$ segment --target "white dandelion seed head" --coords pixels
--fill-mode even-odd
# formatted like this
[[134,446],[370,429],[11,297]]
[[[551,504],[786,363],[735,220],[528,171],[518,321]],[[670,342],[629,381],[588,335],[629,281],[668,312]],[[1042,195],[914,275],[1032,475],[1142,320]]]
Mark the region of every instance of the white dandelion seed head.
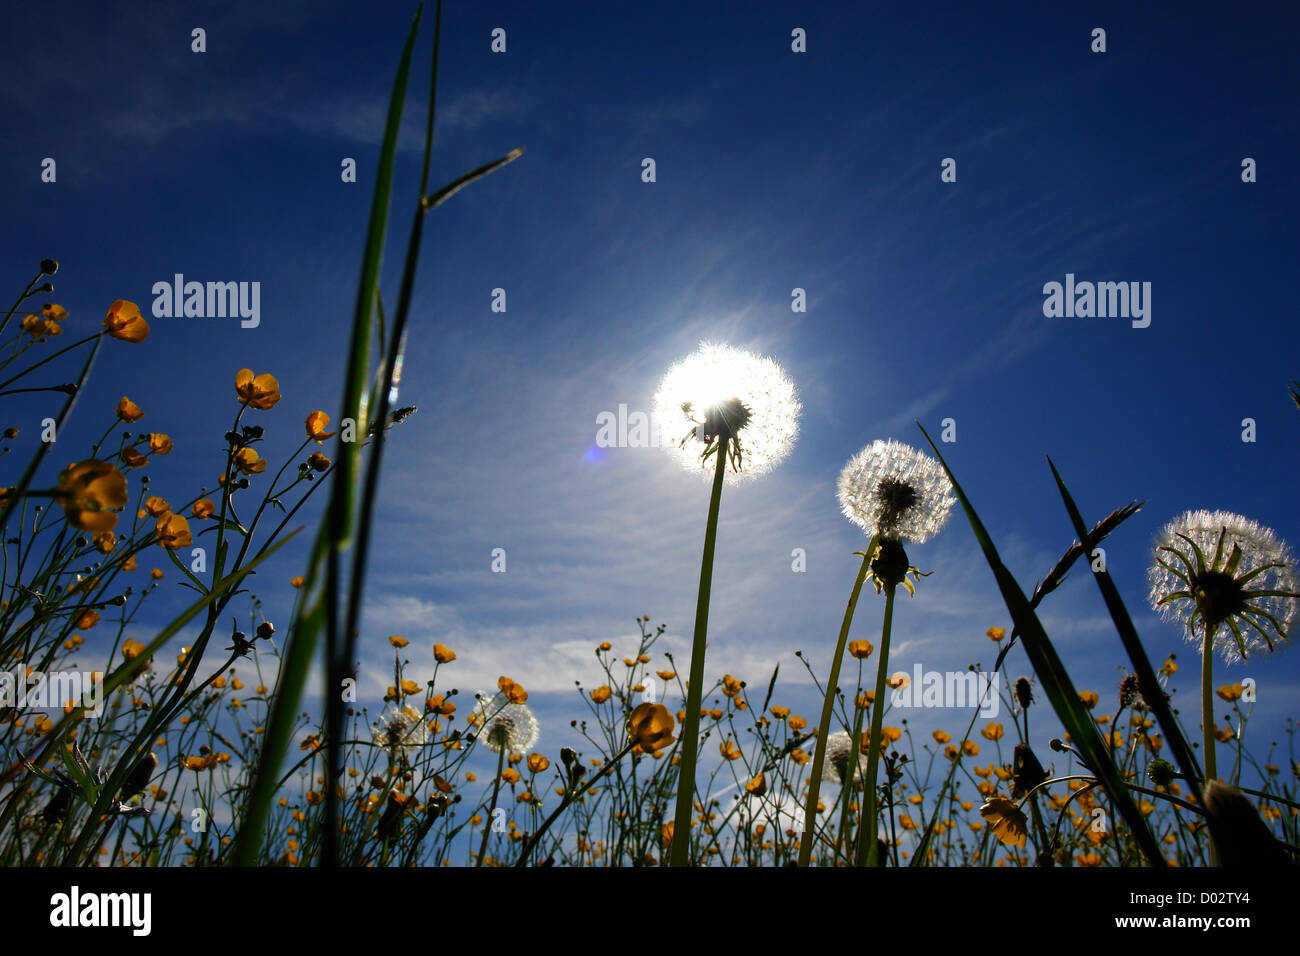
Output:
[[850,459],[838,478],[838,498],[845,516],[868,533],[895,540],[922,543],[940,531],[946,524],[955,500],[951,484],[942,466],[934,459],[903,443],[893,440],[877,440]]
[[[1251,594],[1256,591],[1300,592],[1300,583],[1291,549],[1272,530],[1238,514],[1222,511],[1191,510],[1169,522],[1156,536],[1156,549],[1148,571],[1149,599],[1154,609],[1165,619],[1182,625],[1189,641],[1202,651],[1204,642],[1203,624],[1195,599],[1175,596],[1193,590],[1201,571],[1219,572],[1221,581],[1235,544],[1240,550],[1240,560],[1230,576],[1240,587],[1235,609],[1214,634],[1215,649],[1230,664],[1244,660],[1228,621],[1238,626],[1248,655],[1269,649],[1269,642],[1285,641],[1300,615],[1300,599],[1291,596]],[[1201,569],[1189,540],[1201,551],[1205,567]],[[1181,555],[1167,551],[1160,548],[1175,548]]]
[[523,753],[533,748],[539,738],[539,724],[531,709],[526,705],[511,702],[503,692],[491,696],[481,695],[468,720],[478,741],[496,753]]
[[[849,733],[842,731],[828,735],[827,740],[827,748],[822,771],[822,780],[840,784],[848,774],[849,760],[854,749],[852,745]],[[865,776],[869,759],[859,749],[857,777]]]
[[726,480],[732,482],[761,475],[773,469],[788,455],[797,439],[801,407],[795,386],[777,362],[744,350],[718,344],[702,343],[699,350],[673,365],[663,377],[653,401],[653,422],[662,443],[686,469],[711,479],[715,468],[714,457],[702,458],[705,447],[698,432],[683,444],[681,440],[699,426],[710,409],[736,398],[750,411],[749,419],[737,434],[741,447],[740,471],[727,467]]
[[373,725],[372,738],[376,744],[394,753],[410,754],[424,744],[428,737],[428,728],[421,714],[409,706],[391,708],[378,718]]

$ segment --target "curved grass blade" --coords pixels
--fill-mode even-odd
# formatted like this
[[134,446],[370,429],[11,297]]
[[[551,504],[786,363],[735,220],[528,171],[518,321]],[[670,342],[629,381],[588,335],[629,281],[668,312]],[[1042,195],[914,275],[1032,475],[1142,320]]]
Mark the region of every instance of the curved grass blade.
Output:
[[[1107,570],[1093,570],[1093,575],[1102,594],[1113,622],[1133,666],[1143,699],[1156,716],[1158,723],[1168,742],[1182,775],[1191,785],[1200,790],[1201,772],[1191,748],[1169,707],[1168,698],[1158,683],[1156,675],[1116,586]],[[1048,462],[1068,513],[1086,553],[1091,554],[1095,544],[1074,501],[1050,457]]]
[[1139,848],[1152,866],[1168,866],[1149,825],[1137,807],[1091,717],[1080,701],[1077,691],[1037,616],[1017,582],[1003,563],[985,527],[937,447],[918,421],[919,428],[946,472],[996,580],[1009,611],[1022,636],[1022,643],[1059,719],[1088,766],[1109,796],[1113,806],[1128,825]]
[[[341,433],[335,448],[335,469],[327,515],[312,550],[303,592],[312,598],[303,602],[287,643],[282,669],[252,787],[246,814],[237,836],[233,857],[235,865],[253,865],[276,787],[278,771],[292,734],[310,664],[322,631],[326,632],[327,682],[336,678],[340,659],[338,601],[342,586],[341,554],[352,544],[357,479],[360,469],[362,441],[343,442]],[[374,309],[384,249],[401,117],[414,47],[424,8],[420,3],[409,30],[399,63],[390,101],[378,165],[348,352],[350,357],[340,418],[359,422],[369,374]],[[337,843],[337,824],[331,824],[322,835],[328,847]],[[326,741],[337,748],[337,732]],[[326,694],[327,703],[337,695]]]

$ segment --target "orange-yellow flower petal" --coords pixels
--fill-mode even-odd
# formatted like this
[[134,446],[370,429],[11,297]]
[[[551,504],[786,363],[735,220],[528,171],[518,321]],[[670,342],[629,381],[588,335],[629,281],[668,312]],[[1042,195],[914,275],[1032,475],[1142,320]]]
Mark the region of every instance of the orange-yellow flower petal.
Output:
[[654,753],[673,743],[675,724],[673,717],[664,705],[645,702],[635,708],[629,717],[627,727],[630,740],[646,752]]
[[112,303],[102,325],[111,337],[131,343],[140,343],[149,335],[149,326],[135,303],[119,299]]
[[80,529],[96,533],[110,531],[115,527],[118,517],[115,511],[126,505],[126,485],[124,476],[111,463],[97,459],[87,459],[69,466],[60,473],[58,496],[69,522]]
[[130,423],[137,421],[144,416],[144,412],[133,402],[128,397],[123,396],[118,405],[116,411],[116,415],[119,420]]
[[323,411],[313,411],[307,418],[305,424],[307,436],[321,445],[324,440],[334,436],[337,432],[326,431],[331,416]]
[[192,545],[192,535],[187,521],[184,517],[173,514],[166,514],[158,520],[155,526],[155,533],[157,537],[157,544],[169,550],[175,550]]
[[256,375],[249,369],[242,369],[237,374],[235,386],[237,395],[241,403],[255,409],[266,410],[278,403],[281,397],[278,382],[274,376],[268,373]]

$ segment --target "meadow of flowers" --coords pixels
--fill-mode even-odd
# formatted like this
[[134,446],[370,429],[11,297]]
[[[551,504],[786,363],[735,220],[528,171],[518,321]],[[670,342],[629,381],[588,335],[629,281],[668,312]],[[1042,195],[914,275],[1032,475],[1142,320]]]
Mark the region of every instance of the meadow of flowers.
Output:
[[[801,411],[797,388],[776,360],[723,344],[705,344],[664,373],[654,404],[672,456],[709,487],[690,659],[675,659],[658,645],[668,626],[638,616],[639,645],[628,657],[592,640],[603,683],[576,688],[571,727],[586,743],[552,751],[529,703],[528,674],[502,674],[493,695],[456,692],[457,648],[360,632],[382,454],[414,409],[396,405],[410,300],[426,216],[459,190],[520,157],[516,149],[432,192],[428,188],[433,108],[398,297],[390,315],[379,307],[379,266],[387,231],[394,157],[418,16],[398,67],[356,300],[344,393],[332,411],[297,406],[268,369],[230,369],[229,426],[209,464],[210,485],[159,495],[172,456],[205,455],[213,447],[146,430],[149,413],[124,394],[114,409],[77,405],[90,374],[115,376],[117,350],[146,349],[150,326],[135,302],[113,299],[91,325],[48,299],[60,264],[45,259],[0,323],[0,395],[39,395],[56,431],[75,414],[103,429],[99,440],[74,454],[48,440],[14,454],[19,428],[4,430],[0,530],[0,866],[130,866],[1290,866],[1300,848],[1300,769],[1289,722],[1285,748],[1246,746],[1254,692],[1223,669],[1283,650],[1300,612],[1300,581],[1291,549],[1275,532],[1233,512],[1192,511],[1170,518],[1148,560],[1150,604],[1187,637],[1188,653],[1151,661],[1111,576],[1091,556],[1139,507],[1136,502],[1087,521],[1054,466],[1052,473],[1077,536],[1029,594],[1014,580],[955,472],[922,428],[928,452],[886,435],[849,457],[838,479],[838,508],[864,534],[840,629],[797,679],[817,688],[819,711],[794,713],[788,673],[705,676],[716,532],[728,485],[760,478],[795,452]],[[969,636],[995,644],[1001,720],[981,719],[979,701],[954,725],[918,736],[890,702],[911,680],[889,666],[896,592],[943,587],[943,569],[914,566],[907,548],[970,528],[1008,611],[1004,621],[971,622]],[[1124,672],[1111,687],[1078,687],[1037,612],[1073,568],[1094,578],[1113,624],[1115,662]],[[382,700],[357,699],[357,647],[387,639],[393,678]],[[301,574],[279,582],[251,575],[296,535],[307,554]],[[1200,675],[1195,710],[1173,708],[1168,683],[1181,666]],[[262,456],[268,435],[296,434],[298,449],[275,461]],[[186,608],[156,627],[161,590],[183,593]],[[287,620],[264,615],[271,589],[293,598]],[[313,673],[325,686],[320,708],[303,705]],[[1006,664],[1012,646],[1023,648],[1031,667],[1019,674]],[[80,369],[68,384],[49,374],[57,361]],[[48,675],[78,675],[77,695]]]

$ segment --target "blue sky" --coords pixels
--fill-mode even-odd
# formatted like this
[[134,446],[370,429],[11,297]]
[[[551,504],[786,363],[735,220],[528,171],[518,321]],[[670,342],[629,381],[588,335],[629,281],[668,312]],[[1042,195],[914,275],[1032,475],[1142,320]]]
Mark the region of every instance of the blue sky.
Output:
[[[1155,530],[1189,507],[1239,511],[1297,542],[1294,497],[1300,418],[1285,389],[1299,375],[1294,328],[1298,132],[1293,8],[1266,5],[1231,14],[1197,5],[1171,15],[1103,3],[1075,13],[1032,5],[866,9],[857,4],[657,5],[452,3],[445,12],[433,180],[440,183],[520,145],[526,156],[437,209],[428,225],[400,401],[420,408],[389,443],[362,636],[363,692],[375,706],[391,676],[387,634],[405,635],[419,676],[436,639],[458,650],[452,683],[468,694],[508,674],[528,687],[543,723],[540,750],[555,755],[582,709],[572,682],[596,683],[595,644],[628,648],[640,613],[670,625],[663,644],[686,662],[708,489],[654,448],[592,450],[601,411],[648,410],[659,376],[705,338],[764,353],[781,363],[800,389],[804,424],[793,455],[773,473],[723,495],[708,666],[761,684],[782,663],[781,699],[812,717],[816,701],[792,654],[802,648],[823,675],[864,539],[838,512],[834,481],[847,458],[877,437],[923,443],[912,421],[958,423],[948,457],[1026,591],[1074,538],[1042,456],[1052,454],[1090,522],[1133,498],[1150,501],[1109,543],[1108,560],[1153,658],[1180,652],[1179,702],[1196,699],[1194,653],[1146,607],[1143,576]],[[0,158],[8,228],[0,239],[6,288],[19,289],[45,255],[62,261],[53,298],[72,313],[64,338],[95,327],[113,298],[150,305],[156,280],[260,281],[262,318],[256,330],[229,319],[157,318],[143,346],[110,342],[51,463],[79,458],[125,392],[149,413],[140,426],[172,434],[178,451],[150,466],[156,492],[182,499],[216,478],[238,368],[276,374],[285,400],[264,418],[272,460],[296,448],[307,411],[336,412],[380,135],[398,51],[414,8],[410,3],[18,4],[6,11],[23,53],[4,59],[0,103],[10,146]],[[935,574],[898,610],[893,657],[898,669],[960,670],[995,657],[984,630],[1008,617],[963,517],[910,556]],[[1046,605],[1044,617],[1078,684],[1111,696],[1124,658],[1093,584],[1078,573]],[[1151,282],[1151,326],[1135,330],[1125,318],[1045,318],[1042,287],[1070,273],[1080,280]],[[384,290],[391,303],[417,175],[431,30],[423,35],[408,108]],[[1300,658],[1287,654],[1220,674],[1256,678],[1268,740],[1295,714]],[[295,545],[258,582],[270,617],[284,620],[305,554]],[[913,727],[956,729],[966,712],[914,712]],[[45,405],[15,403],[9,413],[32,441]],[[861,607],[853,636],[876,639],[880,607],[873,598]],[[339,182],[342,158],[357,159],[359,183]],[[489,52],[492,28],[507,29],[507,53]],[[156,603],[159,622],[184,600],[180,592]],[[1107,30],[1107,53],[1089,52],[1093,27]],[[45,156],[57,159],[58,183],[39,181]],[[189,51],[193,27],[207,30],[207,53]],[[792,28],[807,30],[807,53],[790,52]],[[1258,182],[1241,182],[1242,158],[1257,160]],[[806,549],[807,573],[791,572],[791,549]],[[939,181],[944,157],[957,160],[957,182]],[[790,311],[793,288],[807,290],[807,313]],[[507,290],[507,312],[490,311],[492,289]],[[641,182],[642,158],[656,159],[657,182]],[[489,571],[496,547],[507,552],[507,573]],[[1245,417],[1256,420],[1257,442],[1240,440]]]

